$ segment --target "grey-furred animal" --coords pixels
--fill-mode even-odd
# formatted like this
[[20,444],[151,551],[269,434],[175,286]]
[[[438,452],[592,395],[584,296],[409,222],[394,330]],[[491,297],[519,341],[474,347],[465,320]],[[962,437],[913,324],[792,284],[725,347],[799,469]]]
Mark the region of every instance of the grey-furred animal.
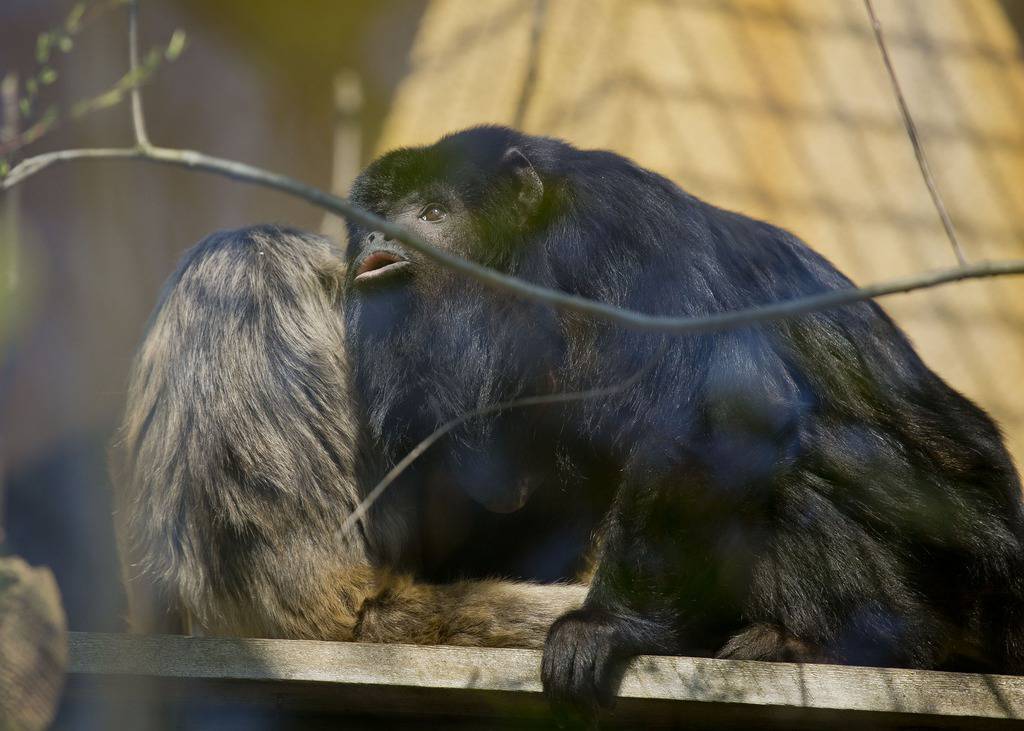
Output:
[[541,647],[552,620],[581,604],[586,590],[580,585],[542,585],[495,580],[424,584],[390,568],[377,549],[405,533],[378,512],[361,521],[357,532],[340,529],[362,497],[354,461],[360,432],[350,408],[341,297],[344,272],[341,256],[326,239],[296,231],[264,226],[212,234],[188,252],[164,288],[133,366],[123,425],[112,449],[117,529],[135,632],[195,632],[212,635],[496,646]]

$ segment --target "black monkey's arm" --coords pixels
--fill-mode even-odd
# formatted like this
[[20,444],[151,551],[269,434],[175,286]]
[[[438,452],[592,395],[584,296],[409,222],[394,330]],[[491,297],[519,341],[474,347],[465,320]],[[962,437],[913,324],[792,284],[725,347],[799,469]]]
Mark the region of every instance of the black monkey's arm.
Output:
[[[712,477],[700,458],[692,457],[677,465],[651,466],[653,460],[636,459],[628,469],[604,524],[596,568],[584,607],[555,621],[546,643],[542,674],[546,690],[553,698],[580,704],[612,704],[617,672],[625,659],[640,654],[685,654],[714,655],[742,625],[743,610],[754,562],[764,547],[763,488],[754,481],[729,486]],[[796,647],[784,633],[765,632],[741,640],[736,653],[746,652],[749,641],[776,642],[766,659],[782,659],[782,652]]]
[[620,661],[638,654],[672,654],[680,652],[682,645],[678,631],[678,609],[667,586],[667,573],[675,579],[677,568],[673,567],[666,572],[664,547],[654,545],[644,534],[652,520],[671,520],[670,513],[658,515],[657,506],[661,502],[653,485],[631,480],[620,487],[614,504],[606,517],[599,541],[599,551],[590,590],[583,606],[561,617],[553,624],[545,644],[541,675],[545,689],[552,699],[586,707],[600,704],[606,707],[612,705]]

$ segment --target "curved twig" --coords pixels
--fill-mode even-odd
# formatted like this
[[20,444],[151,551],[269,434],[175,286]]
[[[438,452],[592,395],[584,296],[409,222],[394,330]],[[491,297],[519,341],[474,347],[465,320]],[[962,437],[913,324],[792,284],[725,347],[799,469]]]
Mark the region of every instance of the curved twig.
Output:
[[137,76],[139,67],[138,50],[138,0],[130,0],[129,7],[129,50],[130,72],[134,81],[131,88],[131,102],[133,127],[136,143],[141,147],[147,147],[151,145],[147,134],[141,97],[141,91]]
[[46,153],[21,161],[0,184],[0,188],[7,190],[51,165],[82,159],[122,159],[139,160],[213,173],[235,180],[278,190],[382,232],[443,265],[488,286],[513,295],[545,303],[560,309],[594,317],[635,330],[681,334],[729,329],[760,322],[800,315],[894,294],[914,291],[968,279],[1024,274],[1024,260],[984,262],[900,278],[872,285],[832,291],[818,295],[699,317],[680,317],[651,315],[543,287],[474,263],[432,245],[413,233],[356,206],[349,201],[285,176],[242,163],[218,158],[194,151],[149,147],[145,148],[75,149]]
[[951,218],[945,206],[934,179],[915,124],[899,82],[884,39],[881,25],[871,0],[863,0],[869,16],[876,41],[881,53],[903,120],[907,133],[913,147],[920,171],[956,257],[961,266],[965,266],[967,261]]

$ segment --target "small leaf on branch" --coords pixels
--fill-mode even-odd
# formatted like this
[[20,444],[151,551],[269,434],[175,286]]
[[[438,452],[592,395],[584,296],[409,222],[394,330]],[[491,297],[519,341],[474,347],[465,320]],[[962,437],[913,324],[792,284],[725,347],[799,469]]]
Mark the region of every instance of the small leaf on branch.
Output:
[[171,37],[164,54],[167,61],[172,61],[176,60],[184,49],[186,42],[186,35],[184,30],[180,29],[176,29]]
[[52,36],[48,31],[40,34],[37,38],[36,56],[37,60],[40,64],[45,63],[49,60],[53,40]]
[[25,87],[27,92],[30,99],[36,95],[38,91],[38,83],[35,78],[31,78],[26,81]]
[[55,82],[58,75],[56,70],[50,67],[46,67],[41,70],[38,77],[40,82],[44,85],[49,85]]
[[77,118],[82,116],[92,111],[107,108],[118,104],[124,97],[124,88],[119,87],[115,87],[95,97],[78,102],[72,108],[71,113],[72,117]]
[[144,67],[144,72],[148,73],[155,69],[159,65],[162,54],[159,48],[152,48],[147,53],[142,62],[142,66]]
[[[65,22],[65,28],[68,33],[75,33],[79,28],[86,9],[86,4],[83,2],[78,2],[72,9]],[[62,45],[61,50],[65,50]]]
[[31,113],[31,101],[27,98],[23,98],[19,100],[19,108],[21,112],[22,116],[27,118]]
[[10,170],[10,166],[8,160],[5,158],[0,158],[0,178],[3,178],[7,176]]
[[58,121],[58,113],[56,105],[51,105],[42,116],[42,118],[31,125],[22,133],[4,142],[0,142],[0,159],[5,158],[14,152],[37,141],[56,126]]
[[74,45],[73,39],[69,36],[62,36],[58,42],[58,47],[62,53],[66,53],[70,52]]
[[39,130],[38,136],[32,140],[36,139],[55,125],[58,118],[58,111],[56,105],[52,105],[47,108],[38,124]]

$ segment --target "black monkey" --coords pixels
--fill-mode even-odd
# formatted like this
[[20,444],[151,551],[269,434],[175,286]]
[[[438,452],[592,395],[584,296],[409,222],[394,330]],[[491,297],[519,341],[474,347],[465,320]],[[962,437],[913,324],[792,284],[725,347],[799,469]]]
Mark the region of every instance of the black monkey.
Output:
[[119,540],[129,594],[131,619],[135,631],[194,632],[217,635],[475,645],[542,647],[548,626],[559,614],[582,603],[583,586],[538,586],[493,579],[436,585],[416,582],[391,568],[385,555],[402,553],[388,544],[404,539],[409,513],[376,514],[352,533],[340,529],[362,497],[354,462],[360,433],[348,397],[348,365],[344,347],[341,255],[325,239],[295,231],[263,226],[214,234],[190,249],[165,287],[134,364],[124,423],[113,451]]
[[[516,397],[613,385],[650,366],[635,384],[620,394],[556,407],[518,409],[469,422],[429,454],[408,479],[429,485],[435,474],[448,474],[484,505],[510,509],[552,493],[571,494],[587,514],[602,514],[596,572],[585,605],[554,622],[545,647],[542,678],[550,695],[588,704],[608,701],[614,666],[636,653],[672,653],[699,648],[731,658],[812,660],[931,668],[965,657],[999,671],[1024,671],[1024,523],[1020,482],[997,427],[985,412],[951,388],[922,362],[903,333],[875,302],[866,302],[728,331],[681,336],[640,333],[487,290],[378,233],[350,223],[347,323],[355,384],[374,444],[386,467],[439,424],[480,407]],[[850,281],[794,235],[763,222],[706,204],[666,179],[617,155],[498,127],[479,127],[445,137],[432,146],[394,150],[371,164],[354,185],[352,201],[450,251],[546,287],[653,314],[696,316],[776,302],[852,286]]]

